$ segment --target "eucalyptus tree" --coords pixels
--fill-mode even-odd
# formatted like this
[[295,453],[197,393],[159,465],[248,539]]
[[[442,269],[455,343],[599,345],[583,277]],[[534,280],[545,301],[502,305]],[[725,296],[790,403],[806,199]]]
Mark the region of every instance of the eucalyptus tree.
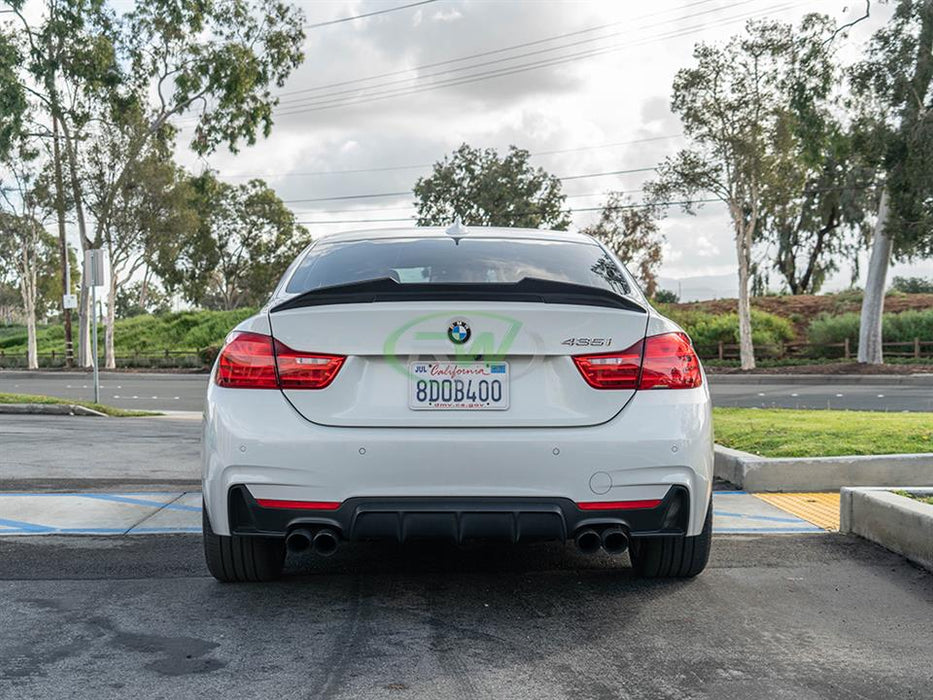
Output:
[[[169,138],[152,141],[127,169],[120,171],[125,151],[136,137],[136,131],[146,126],[136,123],[110,125],[99,132],[87,150],[82,176],[89,211],[98,224],[101,246],[108,254],[110,273],[106,294],[107,318],[105,333],[105,367],[115,368],[114,336],[118,291],[146,266],[154,251],[166,241],[183,240],[194,234],[198,225],[198,216],[191,202],[192,196],[185,173],[176,165],[172,157],[172,144]],[[121,172],[119,185],[113,185],[117,174]]]
[[18,143],[12,144],[5,158],[0,159],[2,170],[0,177],[0,276],[6,282],[12,282],[18,287],[27,329],[27,355],[28,369],[38,368],[36,325],[36,319],[40,290],[39,273],[42,266],[44,250],[43,244],[47,242],[47,236],[40,218],[40,210],[34,191],[37,172],[35,165],[35,152],[30,150],[30,141],[21,139]]
[[861,311],[858,354],[859,363],[882,364],[882,324],[886,278],[892,260],[933,255],[933,0],[897,0],[892,19],[871,38],[866,58],[852,68],[851,75],[865,154],[869,162],[877,167],[883,179],[883,190],[880,194]]
[[298,223],[295,215],[263,180],[256,179],[237,185],[222,182],[210,171],[190,180],[191,205],[197,216],[196,228],[188,235],[179,239],[160,238],[155,247],[151,264],[169,291],[180,293],[188,302],[201,307],[227,310],[244,306],[258,306],[266,301],[290,262],[311,240],[308,231]]
[[[721,46],[699,43],[693,51],[694,65],[677,72],[673,86],[671,109],[680,117],[689,146],[658,165],[658,180],[647,187],[655,200],[666,201],[680,197],[688,200],[683,206],[687,212],[694,212],[694,199],[705,196],[725,203],[731,220],[736,251],[738,278],[738,310],[741,368],[752,369],[755,365],[752,337],[749,283],[753,274],[752,255],[753,244],[764,236],[762,229],[775,169],[786,155],[775,149],[795,147],[793,142],[779,139],[781,116],[794,97],[790,87],[818,92],[830,89],[823,78],[828,54],[814,48],[824,41],[828,26],[823,19],[808,15],[797,30],[790,25],[772,21],[750,21],[743,32]],[[802,82],[786,80],[791,64],[806,54],[810,67],[800,75],[813,78]]]
[[835,54],[838,44],[829,40],[836,32],[834,23],[824,15],[808,15],[783,54],[777,81],[778,92],[785,97],[785,102],[778,105],[770,143],[771,165],[763,180],[760,230],[762,239],[773,252],[771,262],[792,294],[816,294],[828,275],[838,270],[840,261],[853,259],[861,245],[874,204],[874,171],[861,162],[845,106],[845,96],[839,88],[843,81],[843,67]]
[[[50,0],[38,25],[31,25],[23,12],[24,0],[12,0],[11,7],[25,30],[30,49],[26,70],[31,81],[27,88],[60,131],[67,183],[83,249],[101,246],[110,211],[124,182],[151,144],[173,131],[185,117],[192,134],[190,147],[201,156],[223,147],[235,150],[271,133],[274,87],[280,87],[303,59],[303,12],[280,0],[234,0],[229,2],[197,0],[153,0],[137,3],[126,14],[116,15],[103,0]],[[89,147],[110,125],[136,122],[142,124],[115,166],[109,193],[101,199],[92,221],[88,216],[86,187],[79,175]],[[82,304],[82,335],[86,335],[86,304]]]
[[600,240],[633,272],[649,297],[654,297],[657,290],[657,273],[662,260],[663,237],[660,233],[659,221],[663,214],[662,208],[653,203],[638,203],[618,192],[611,192],[601,210],[598,221],[581,231]]

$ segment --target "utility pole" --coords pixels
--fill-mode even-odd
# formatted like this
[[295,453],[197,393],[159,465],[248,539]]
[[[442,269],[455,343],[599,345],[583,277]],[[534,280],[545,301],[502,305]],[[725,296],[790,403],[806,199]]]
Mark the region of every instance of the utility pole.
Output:
[[53,116],[53,156],[55,172],[56,203],[62,270],[62,300],[65,340],[65,366],[71,369],[74,365],[71,314],[72,307],[70,269],[65,227],[65,211],[63,191],[63,182],[59,135],[58,115]]

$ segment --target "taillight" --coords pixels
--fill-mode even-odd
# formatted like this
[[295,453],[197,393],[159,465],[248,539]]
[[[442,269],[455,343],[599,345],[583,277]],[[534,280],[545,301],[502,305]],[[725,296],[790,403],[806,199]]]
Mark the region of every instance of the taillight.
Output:
[[702,376],[699,361],[688,336],[683,333],[669,333],[646,338],[639,389],[654,389],[658,388],[677,389],[686,389],[698,387],[702,384]]
[[342,356],[303,353],[292,350],[276,340],[275,349],[281,389],[321,389],[326,387],[332,382],[346,359]]
[[639,342],[620,353],[608,353],[591,355],[575,356],[573,360],[587,383],[592,387],[598,389],[633,389],[637,388],[643,349],[643,342]]
[[649,337],[620,352],[578,356],[572,358],[587,383],[595,389],[653,389],[657,388],[678,389],[694,388],[700,386],[702,382],[699,362],[688,337],[682,333],[668,333]]
[[229,388],[247,388],[270,389],[278,388],[278,381],[275,368],[275,357],[272,338],[268,336],[249,332],[234,333],[220,353],[215,380],[217,385]]
[[342,356],[298,352],[266,335],[249,332],[238,332],[233,334],[220,353],[215,380],[216,384],[225,388],[280,389],[323,389],[331,383],[346,359]]

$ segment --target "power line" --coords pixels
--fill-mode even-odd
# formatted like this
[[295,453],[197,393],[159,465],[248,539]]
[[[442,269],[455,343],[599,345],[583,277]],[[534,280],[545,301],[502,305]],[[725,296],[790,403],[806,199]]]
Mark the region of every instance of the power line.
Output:
[[[317,103],[349,99],[351,95],[355,97],[364,97],[363,92],[387,88],[391,86],[438,77],[500,64],[551,52],[575,47],[627,34],[627,31],[619,31],[600,37],[583,39],[557,46],[545,48],[456,68],[397,80],[385,81],[379,84],[342,90],[332,90],[321,95],[315,95],[308,98],[301,97],[290,100],[285,100],[280,103],[282,109],[286,110]],[[712,12],[718,12],[754,2],[759,0],[742,0],[723,8],[717,7],[689,17],[679,17],[674,20],[688,19]],[[667,25],[671,22],[667,21],[648,25],[640,28],[649,29],[658,26]],[[544,60],[564,60],[579,54],[570,54],[563,57],[554,57]],[[453,76],[446,80],[460,79],[474,76]],[[590,50],[602,50],[625,43]],[[404,88],[393,88],[397,90],[404,89],[411,89],[415,86],[410,85]],[[511,66],[506,69],[516,68]]]
[[608,23],[587,28],[499,48],[417,66],[359,78],[351,79],[294,90],[280,92],[275,96],[282,97],[312,92],[390,77],[484,57],[511,51],[597,31],[609,28],[632,21],[636,21],[671,12],[683,10],[699,5],[707,4],[719,0],[698,0],[680,7],[647,14],[632,19]]
[[345,17],[334,20],[304,25],[304,29],[313,29],[342,23],[384,14],[437,2],[437,0],[420,0],[420,1],[385,9],[357,15]]
[[[226,178],[285,177],[335,175],[357,174],[417,169],[432,167],[434,163],[375,167],[371,168],[336,170],[312,171],[293,173],[272,173],[268,174],[252,173],[240,173],[222,176]],[[672,134],[663,136],[641,138],[626,141],[563,149],[544,151],[530,152],[530,156],[542,156],[608,148],[680,138],[683,134]]]
[[[352,219],[328,221],[312,221],[306,220],[295,222],[304,225],[317,225],[363,223],[386,223],[413,222],[415,217],[402,218],[362,219]],[[615,206],[612,210],[631,209],[659,206],[674,206],[721,202],[718,198],[660,202],[647,204],[636,204]],[[563,213],[602,211],[605,207],[588,207],[563,211]],[[514,216],[521,216],[536,212],[514,212]]]
[[[349,209],[330,209],[324,210],[312,208],[304,209],[298,208],[300,213],[331,214],[355,214],[374,213],[398,211],[409,211],[416,208],[416,204],[412,203],[399,207],[390,207],[392,206],[364,209],[351,208]],[[621,194],[641,194],[643,190],[617,190],[614,189],[597,192],[579,193],[563,195],[568,199],[574,199],[588,197],[606,196],[610,192]]]
[[[410,191],[404,191],[402,192],[394,192],[346,195],[329,197],[293,199],[281,200],[286,204],[324,201],[358,199],[391,197],[407,195],[411,193]],[[592,173],[568,176],[557,178],[562,181],[598,177],[654,171],[655,167],[648,167],[646,168],[640,168]]]
[[[508,76],[606,54],[661,40],[682,37],[708,29],[710,25],[701,24],[691,27],[650,37],[636,42],[616,44],[601,48],[582,51],[565,56],[532,62],[488,71],[474,75],[450,78],[425,85],[392,89],[355,97],[351,96],[313,101],[304,105],[283,105],[284,109],[275,109],[276,116],[289,116],[339,108],[378,101]],[[760,13],[747,13],[718,23],[715,26],[723,26],[743,21],[750,18],[769,15]],[[783,11],[806,3],[799,2],[770,6],[767,11]]]

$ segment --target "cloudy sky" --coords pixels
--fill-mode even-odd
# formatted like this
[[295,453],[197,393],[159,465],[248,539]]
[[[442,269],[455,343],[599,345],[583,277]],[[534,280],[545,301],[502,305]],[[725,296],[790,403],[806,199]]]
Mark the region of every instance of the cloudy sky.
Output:
[[[204,161],[183,150],[179,158],[192,170],[210,166],[233,183],[255,175],[267,179],[316,237],[339,230],[402,226],[413,214],[411,186],[437,160],[461,143],[503,149],[512,143],[532,152],[534,162],[562,178],[576,227],[588,225],[608,190],[631,191],[635,199],[652,166],[683,144],[679,124],[667,107],[671,83],[677,69],[690,64],[693,45],[698,41],[724,41],[751,17],[796,21],[807,11],[822,11],[844,22],[861,14],[862,2],[842,0],[656,0],[650,3],[615,0],[438,0],[349,21],[333,21],[411,4],[415,0],[298,0],[308,20],[305,61],[282,90],[272,137],[236,155],[221,152]],[[736,264],[728,221],[721,205],[709,205],[694,217],[672,211],[663,226],[667,241],[662,277],[670,281],[709,276],[703,283],[725,296]],[[854,54],[886,16],[886,8],[874,8],[872,19],[855,27],[844,51]],[[933,264],[896,268],[894,274],[933,274]],[[850,271],[845,268],[828,286],[836,288],[848,285]]]

